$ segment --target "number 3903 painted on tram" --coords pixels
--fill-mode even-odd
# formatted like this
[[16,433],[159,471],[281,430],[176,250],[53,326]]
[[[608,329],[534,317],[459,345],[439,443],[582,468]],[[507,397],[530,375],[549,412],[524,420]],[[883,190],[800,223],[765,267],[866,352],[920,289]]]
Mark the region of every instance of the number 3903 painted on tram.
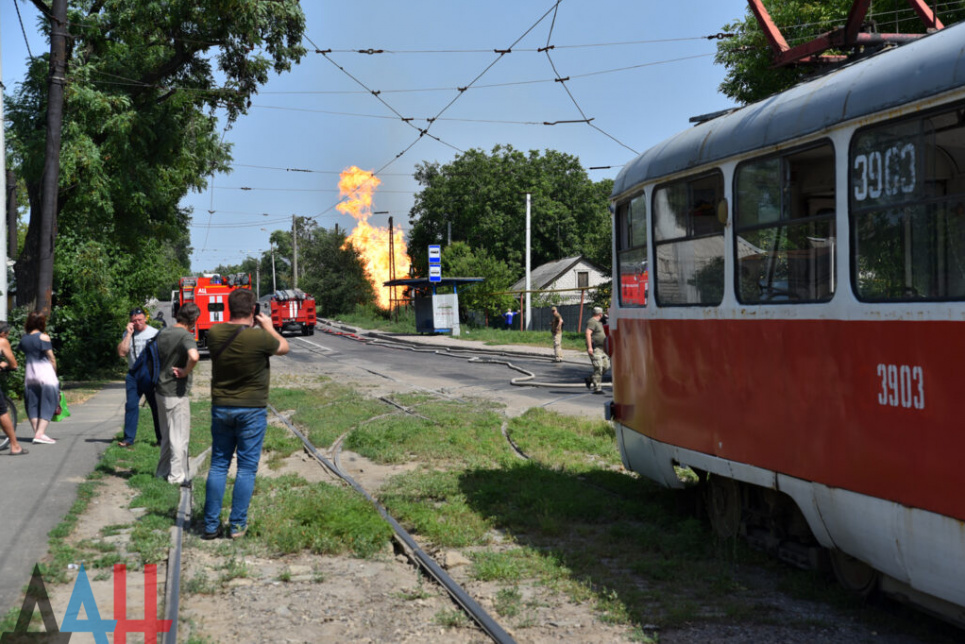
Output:
[[877,373],[880,378],[881,389],[878,395],[878,403],[883,406],[910,408],[921,410],[925,408],[924,370],[919,366],[884,364],[877,364]]

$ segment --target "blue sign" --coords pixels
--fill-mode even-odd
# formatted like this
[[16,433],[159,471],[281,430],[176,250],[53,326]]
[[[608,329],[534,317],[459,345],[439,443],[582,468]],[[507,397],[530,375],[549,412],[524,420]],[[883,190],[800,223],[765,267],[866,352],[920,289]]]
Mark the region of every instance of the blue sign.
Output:
[[429,245],[428,248],[429,266],[437,265],[441,265],[441,245]]
[[429,265],[429,279],[430,283],[436,283],[441,282],[442,277],[441,272],[441,266],[437,265]]

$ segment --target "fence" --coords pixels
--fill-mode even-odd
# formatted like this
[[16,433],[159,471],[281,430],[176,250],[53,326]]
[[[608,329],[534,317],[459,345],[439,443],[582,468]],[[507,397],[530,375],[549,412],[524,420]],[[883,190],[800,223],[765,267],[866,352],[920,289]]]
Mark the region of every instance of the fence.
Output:
[[[585,302],[582,306],[578,304],[557,305],[557,309],[564,320],[564,331],[581,331],[585,326],[586,322],[592,314],[592,304]],[[535,308],[531,307],[532,323],[529,330],[544,330],[548,332],[551,328],[552,312],[550,306]],[[476,311],[469,311],[466,322],[475,326],[486,326],[487,322],[486,317],[483,313]],[[487,325],[496,328],[503,328],[504,324],[501,316],[490,317]],[[513,328],[519,331],[522,311],[514,319]],[[522,328],[525,328],[525,319],[522,324]],[[580,319],[581,307],[583,319]]]

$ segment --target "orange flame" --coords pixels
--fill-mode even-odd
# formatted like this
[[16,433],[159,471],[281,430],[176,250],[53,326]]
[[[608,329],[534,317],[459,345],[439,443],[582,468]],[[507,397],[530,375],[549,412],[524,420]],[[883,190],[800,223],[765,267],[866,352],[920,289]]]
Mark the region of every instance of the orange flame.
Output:
[[[376,227],[368,223],[375,191],[382,181],[372,173],[353,166],[340,173],[339,187],[340,197],[347,197],[346,201],[340,203],[335,207],[342,213],[351,215],[356,221],[356,226],[346,239],[346,245],[350,244],[361,254],[369,280],[373,285],[379,306],[386,309],[390,308],[390,289],[382,284],[390,279],[389,229]],[[396,278],[407,276],[409,272],[409,260],[403,233],[397,229],[393,234]]]

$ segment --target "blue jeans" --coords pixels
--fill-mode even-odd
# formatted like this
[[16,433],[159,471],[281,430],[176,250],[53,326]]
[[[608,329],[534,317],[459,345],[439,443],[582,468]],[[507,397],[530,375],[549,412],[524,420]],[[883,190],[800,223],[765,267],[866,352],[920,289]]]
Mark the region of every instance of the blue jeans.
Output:
[[[136,436],[139,417],[139,406],[142,393],[138,389],[136,381],[132,375],[128,374],[125,379],[126,391],[124,434],[124,441],[132,445]],[[156,400],[154,390],[143,394],[151,409],[155,433],[159,445],[161,441],[161,437]]]
[[254,489],[255,477],[259,462],[267,423],[267,413],[265,408],[250,408],[219,406],[211,406],[212,419],[211,426],[212,443],[211,464],[206,483],[206,499],[204,509],[204,527],[206,532],[215,532],[219,526],[228,470],[233,456],[237,451],[237,472],[233,491],[231,512],[229,517],[230,525],[238,529],[244,529],[247,525],[247,512]]

